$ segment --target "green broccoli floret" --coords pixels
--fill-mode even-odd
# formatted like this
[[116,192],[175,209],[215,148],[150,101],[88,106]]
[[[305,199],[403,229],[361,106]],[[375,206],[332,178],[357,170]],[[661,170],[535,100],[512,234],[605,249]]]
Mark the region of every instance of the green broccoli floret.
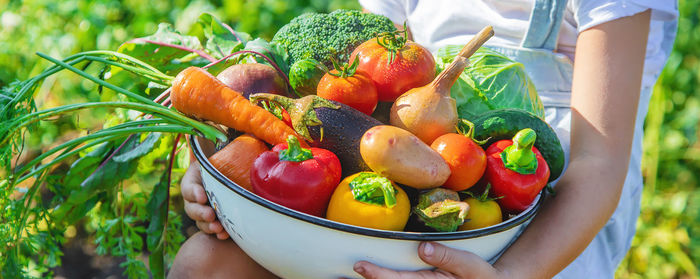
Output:
[[365,13],[355,10],[337,10],[328,14],[316,13],[307,13],[296,17],[278,31],[271,41],[286,49],[290,57],[288,62],[290,66],[300,59],[312,58],[331,68],[332,66],[331,59],[332,57],[341,62],[347,62],[351,53],[357,46],[383,32],[391,32],[396,30],[392,22],[386,17],[379,15]]

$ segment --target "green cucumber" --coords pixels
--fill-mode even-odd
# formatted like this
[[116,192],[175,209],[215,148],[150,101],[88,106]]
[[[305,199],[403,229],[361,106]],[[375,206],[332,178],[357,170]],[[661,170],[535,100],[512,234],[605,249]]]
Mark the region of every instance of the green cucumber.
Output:
[[511,139],[519,131],[525,128],[532,128],[536,133],[537,137],[534,145],[540,152],[550,168],[550,176],[549,181],[553,181],[559,177],[563,170],[565,162],[565,156],[560,142],[555,132],[550,125],[540,118],[529,112],[519,109],[508,108],[493,110],[469,120],[474,124],[474,138],[481,140],[489,139],[484,146],[484,150],[491,144],[496,141],[506,139]]

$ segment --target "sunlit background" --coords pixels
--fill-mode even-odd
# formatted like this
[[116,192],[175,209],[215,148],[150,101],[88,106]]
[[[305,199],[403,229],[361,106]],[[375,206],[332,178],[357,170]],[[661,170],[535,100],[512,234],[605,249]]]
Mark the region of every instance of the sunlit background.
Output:
[[[700,258],[700,189],[697,185],[700,178],[700,146],[698,142],[700,111],[700,0],[680,0],[679,30],[672,55],[655,88],[646,122],[645,149],[643,168],[646,181],[637,233],[630,251],[616,273],[618,278],[698,278]],[[115,49],[126,40],[153,34],[159,22],[170,22],[182,33],[201,36],[203,31],[194,24],[201,12],[211,12],[237,30],[270,40],[279,27],[301,13],[311,11],[327,12],[340,8],[360,8],[356,2],[337,0],[264,0],[194,1],[132,0],[120,1],[104,0],[92,1],[84,0],[66,1],[44,0],[16,1],[0,0],[0,88],[17,79],[24,79],[37,74],[50,64],[35,55],[38,50],[55,57],[65,57],[76,52],[95,49]],[[95,255],[93,240],[84,229],[72,227],[65,234],[68,240],[62,267],[56,269],[56,274],[68,278],[121,277],[120,259]],[[52,106],[70,100],[100,100],[93,84],[84,81],[69,73],[63,73],[47,80],[38,91],[39,106]],[[84,130],[98,124],[89,119],[78,121],[60,119],[53,122],[43,123],[30,139],[28,154],[41,152],[32,146],[49,146],[54,142],[72,138],[77,130]],[[190,222],[185,220],[186,234],[191,234],[195,229]],[[145,180],[150,179],[146,173],[138,172]]]

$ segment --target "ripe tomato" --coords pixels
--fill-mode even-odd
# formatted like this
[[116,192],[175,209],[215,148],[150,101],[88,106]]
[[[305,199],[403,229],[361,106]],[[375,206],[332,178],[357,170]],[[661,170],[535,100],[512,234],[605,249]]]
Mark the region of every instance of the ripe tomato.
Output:
[[377,91],[372,81],[367,74],[359,70],[354,72],[354,74],[343,77],[344,75],[336,76],[332,73],[338,74],[338,70],[334,70],[325,74],[321,79],[317,87],[317,95],[323,98],[340,102],[356,109],[370,116],[377,105]]
[[356,48],[350,56],[351,61],[358,57],[359,61],[358,69],[367,73],[374,82],[377,89],[379,101],[393,102],[398,97],[410,89],[423,86],[431,82],[435,76],[435,62],[431,53],[425,48],[396,34],[387,34],[368,40]]
[[450,167],[451,173],[449,179],[444,183],[444,187],[456,191],[462,191],[467,189],[477,183],[484,173],[486,166],[486,155],[483,149],[468,136],[455,133],[449,133],[441,136],[433,141],[431,148],[438,152]]
[[498,224],[498,223],[502,222],[502,212],[499,205],[496,201],[491,199],[482,200],[472,197],[470,197],[464,200],[470,207],[468,212],[465,218],[466,222],[460,226],[458,230],[472,230],[486,227]]

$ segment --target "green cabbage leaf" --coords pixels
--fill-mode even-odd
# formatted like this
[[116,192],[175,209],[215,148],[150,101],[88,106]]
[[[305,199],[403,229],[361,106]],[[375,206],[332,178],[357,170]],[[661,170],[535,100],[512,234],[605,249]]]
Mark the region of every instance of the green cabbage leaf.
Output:
[[[471,119],[488,111],[501,108],[519,108],[530,112],[544,119],[544,108],[532,81],[525,71],[524,65],[509,58],[487,47],[482,47],[470,57],[470,63],[450,90],[451,95],[456,101],[458,112],[460,118]],[[438,72],[444,70],[452,61],[462,47],[461,45],[448,45],[438,50],[436,60]]]

